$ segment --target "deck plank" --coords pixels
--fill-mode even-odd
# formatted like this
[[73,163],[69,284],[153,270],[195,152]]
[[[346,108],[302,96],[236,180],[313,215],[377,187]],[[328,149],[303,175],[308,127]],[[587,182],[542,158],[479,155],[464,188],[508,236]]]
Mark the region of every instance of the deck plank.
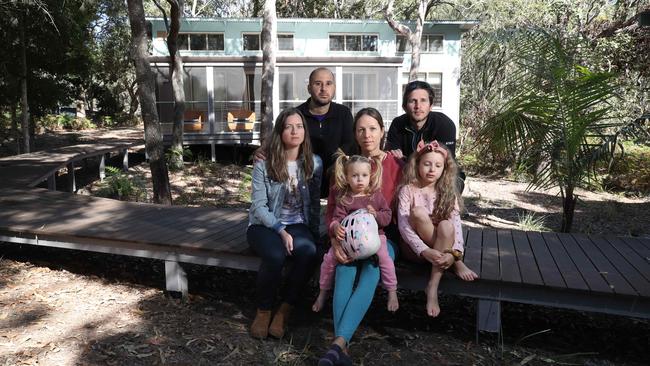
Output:
[[637,293],[623,277],[619,273],[593,242],[590,238],[582,234],[574,234],[573,237],[595,266],[603,278],[614,292],[618,294],[622,294],[634,296],[638,295]]
[[522,282],[534,285],[543,285],[544,283],[529,242],[526,233],[521,231],[512,231],[512,237],[516,252],[521,274]]
[[545,285],[558,288],[566,288],[566,284],[562,276],[559,272],[559,270],[540,232],[528,232],[527,235],[540,272]]
[[465,243],[465,248],[463,261],[466,266],[471,269],[480,276],[481,270],[482,244],[482,231],[477,229],[471,229],[467,230],[467,235]]
[[591,261],[577,243],[571,234],[565,233],[558,233],[557,236],[562,243],[569,257],[575,264],[590,289],[595,292],[599,292],[608,294],[612,294],[613,292],[608,283],[604,280],[602,276]]
[[483,247],[481,263],[481,272],[480,277],[485,280],[491,280],[496,281],[500,280],[499,257],[497,237],[496,231],[491,229],[485,229],[483,232]]
[[520,271],[519,265],[512,236],[512,232],[507,230],[499,230],[497,233],[500,265],[501,273],[501,280],[511,282],[519,283],[522,281]]
[[618,237],[609,236],[605,238],[611,243],[611,244],[633,267],[644,277],[646,281],[650,281],[650,264],[648,258],[644,259],[635,252],[628,241]]
[[596,245],[623,278],[635,289],[637,293],[643,296],[650,296],[650,282],[642,276],[636,268],[629,263],[613,245],[614,241],[609,241],[602,237],[590,237],[591,241]]
[[589,290],[589,287],[586,283],[575,264],[571,259],[562,243],[556,235],[555,233],[543,233],[542,235],[553,258],[568,288],[583,290]]

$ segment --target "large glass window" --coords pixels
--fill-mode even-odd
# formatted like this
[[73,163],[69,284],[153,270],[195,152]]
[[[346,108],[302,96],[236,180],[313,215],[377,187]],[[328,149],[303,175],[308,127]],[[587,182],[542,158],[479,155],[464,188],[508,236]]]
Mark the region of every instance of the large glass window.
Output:
[[259,119],[260,113],[261,68],[249,67],[213,67],[214,95],[214,104],[215,121],[217,125],[216,131],[221,131],[226,130],[227,113],[242,110],[255,113],[257,119]]
[[329,35],[330,51],[354,51],[377,52],[378,36],[376,35],[348,34],[343,35]]
[[366,107],[373,107],[379,110],[385,121],[391,121],[398,113],[397,107],[398,103],[397,86],[397,67],[344,67],[343,72],[342,85],[336,91],[342,93],[343,104],[347,105],[355,114],[359,109]]
[[[423,34],[421,40],[421,52],[426,53],[443,53],[443,45],[444,37],[440,35]],[[397,53],[407,53],[411,52],[411,47],[406,37],[400,35],[396,35],[396,47]]]
[[294,49],[294,38],[293,34],[278,34],[277,39],[278,37],[278,49],[281,51],[293,51]]
[[259,33],[251,33],[249,34],[243,34],[243,48],[244,50],[255,51],[261,50],[261,46],[260,35]]

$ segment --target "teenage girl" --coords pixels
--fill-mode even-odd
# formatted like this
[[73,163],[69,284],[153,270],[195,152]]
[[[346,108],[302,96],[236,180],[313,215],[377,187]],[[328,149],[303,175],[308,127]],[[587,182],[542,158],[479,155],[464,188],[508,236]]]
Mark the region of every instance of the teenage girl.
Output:
[[[341,223],[346,216],[359,209],[366,209],[374,216],[378,226],[381,245],[377,254],[382,283],[388,292],[388,310],[392,312],[398,310],[397,285],[394,263],[388,253],[385,235],[382,228],[390,224],[392,212],[381,191],[382,167],[378,160],[358,155],[346,156],[339,149],[334,168],[334,174],[337,191],[336,204],[329,228],[329,234],[332,241],[342,242],[345,237],[345,231]],[[320,272],[320,292],[311,309],[316,312],[321,310],[330,292],[334,278],[334,272],[338,262],[331,247],[322,261]],[[371,173],[373,164],[378,167]]]
[[479,277],[462,262],[463,250],[463,238],[459,213],[462,206],[462,200],[456,186],[457,166],[448,149],[436,141],[426,144],[421,141],[409,159],[403,175],[403,186],[400,190],[398,198],[398,226],[404,242],[403,251],[406,258],[416,262],[429,262],[432,266],[430,278],[425,291],[427,295],[426,311],[429,316],[436,317],[440,312],[437,293],[439,283],[444,271],[453,266],[456,274],[463,280],[472,281]]
[[[261,259],[257,280],[257,312],[250,330],[252,337],[265,338],[269,335],[282,339],[292,309],[298,300],[314,269],[317,258],[317,246],[315,240],[318,236],[319,216],[319,199],[322,170],[322,160],[312,153],[308,131],[303,115],[296,109],[290,108],[281,112],[276,121],[265,151],[266,160],[256,162],[253,167],[251,204],[247,237],[249,245]],[[294,259],[291,271],[287,277],[286,286],[280,298],[281,303],[276,312],[272,314],[277,298],[277,293],[282,281],[282,272],[288,257]]]

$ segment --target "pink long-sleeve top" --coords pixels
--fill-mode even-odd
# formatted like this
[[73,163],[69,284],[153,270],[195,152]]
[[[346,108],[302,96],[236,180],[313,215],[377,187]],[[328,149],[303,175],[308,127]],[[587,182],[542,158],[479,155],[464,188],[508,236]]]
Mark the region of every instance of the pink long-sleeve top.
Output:
[[348,203],[339,202],[335,205],[329,227],[330,236],[335,236],[335,233],[333,229],[336,224],[340,224],[345,217],[358,209],[366,208],[370,205],[375,209],[376,213],[375,218],[379,231],[379,235],[384,235],[383,227],[387,226],[391,221],[391,216],[392,212],[384,197],[379,191],[371,195],[355,197],[345,197],[344,200]]
[[[429,248],[410,225],[409,219],[411,208],[418,206],[425,208],[428,212],[432,212],[436,204],[437,193],[430,187],[420,188],[410,184],[401,188],[398,195],[398,210],[397,214],[398,226],[402,239],[410,246],[414,253],[420,256],[423,251]],[[455,237],[452,249],[464,252],[464,243],[460,215],[458,209],[458,205],[451,213],[450,219],[455,229]]]

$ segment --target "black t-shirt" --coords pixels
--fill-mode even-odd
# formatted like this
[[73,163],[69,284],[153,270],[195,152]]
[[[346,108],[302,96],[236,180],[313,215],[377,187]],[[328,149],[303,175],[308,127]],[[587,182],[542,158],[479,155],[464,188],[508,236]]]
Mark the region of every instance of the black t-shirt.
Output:
[[388,133],[386,145],[386,150],[391,150],[400,149],[407,158],[415,150],[420,140],[424,140],[425,144],[435,140],[447,146],[451,152],[453,157],[455,157],[456,134],[456,127],[452,120],[443,113],[439,112],[429,112],[426,122],[419,131],[414,128],[406,114],[396,117],[391,124]]

